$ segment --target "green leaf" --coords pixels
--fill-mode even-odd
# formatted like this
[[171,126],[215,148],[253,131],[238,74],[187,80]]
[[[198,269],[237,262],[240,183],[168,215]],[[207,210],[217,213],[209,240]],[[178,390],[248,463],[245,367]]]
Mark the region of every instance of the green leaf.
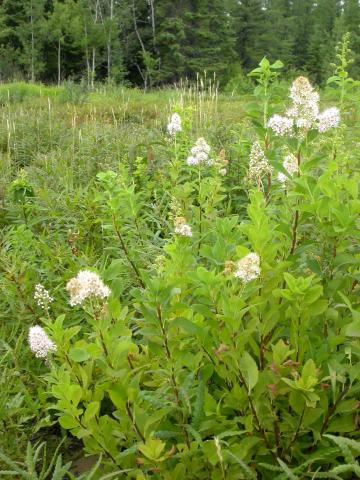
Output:
[[71,348],[69,352],[69,358],[73,361],[79,363],[88,360],[90,357],[90,355],[87,350],[80,348],[79,348],[73,347],[75,348]]
[[89,403],[87,407],[86,408],[84,415],[84,420],[86,423],[97,415],[98,411],[99,413],[100,404],[98,401],[94,401],[94,402]]
[[194,335],[198,334],[202,332],[202,330],[199,326],[187,319],[182,317],[181,317],[174,319],[171,324],[172,327],[177,327],[192,335]]
[[270,62],[269,61],[265,56],[260,62],[259,64],[262,69],[265,69],[269,67],[270,66]]
[[73,417],[69,415],[64,415],[59,417],[59,422],[62,428],[63,427],[65,429],[72,429],[78,427],[79,425],[78,421]]
[[116,407],[117,409],[121,409],[125,406],[124,405],[127,400],[127,392],[125,387],[121,385],[117,385],[116,388],[109,390],[109,395],[111,400]]
[[271,68],[276,69],[280,69],[284,67],[284,65],[282,61],[280,60],[276,60],[271,66]]
[[302,375],[301,377],[304,382],[304,384],[307,384],[317,378],[317,368],[313,360],[309,359],[305,364],[302,370]]
[[199,379],[196,395],[196,399],[194,407],[192,419],[192,423],[191,424],[193,429],[197,431],[200,427],[201,421],[204,415],[204,402],[205,386],[205,382],[201,379]]
[[355,320],[345,327],[345,335],[349,337],[353,337],[358,338],[360,337],[360,320],[358,319],[356,320]]
[[250,480],[255,480],[258,478],[256,473],[244,462],[237,456],[232,453],[231,451],[227,450],[226,449],[226,454],[228,455],[239,464],[240,468],[243,470],[246,475],[246,478]]
[[240,366],[242,374],[246,381],[248,389],[249,394],[258,382],[259,373],[258,368],[256,363],[249,353],[244,352],[240,362]]
[[148,439],[147,439],[145,444],[140,446],[139,449],[144,456],[151,460],[159,460],[162,453],[164,449],[166,444],[164,442],[157,438],[150,438]]
[[299,477],[295,475],[285,463],[279,458],[278,457],[278,462],[283,471],[287,474],[287,478],[291,480],[299,480]]

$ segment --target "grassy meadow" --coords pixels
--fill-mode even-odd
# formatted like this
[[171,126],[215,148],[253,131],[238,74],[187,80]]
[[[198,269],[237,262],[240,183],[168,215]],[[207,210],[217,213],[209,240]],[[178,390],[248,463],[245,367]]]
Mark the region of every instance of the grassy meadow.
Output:
[[[342,91],[336,84],[319,91],[321,111],[332,106],[340,109],[341,125],[322,133],[309,128],[306,134],[278,137],[263,121],[286,110],[291,82],[274,79],[268,86],[247,84],[243,92],[219,93],[211,82],[151,91],[101,85],[90,91],[80,85],[66,84],[60,87],[21,83],[0,84],[0,472],[0,478],[53,479],[247,479],[360,478],[359,452],[360,330],[359,271],[360,88],[356,82]],[[82,270],[95,271],[112,292],[109,297],[71,305],[66,284]],[[41,325],[57,347],[48,358],[37,358],[28,346],[29,327]],[[188,153],[200,136],[211,146],[211,164],[187,165]],[[260,257],[261,275],[242,282],[237,262],[253,251]],[[270,164],[266,175],[249,176],[249,160],[254,142],[258,142]],[[182,118],[182,131],[171,137],[166,128],[174,111]],[[34,297],[35,285],[42,284],[53,299],[43,307]],[[291,154],[299,160],[292,176],[285,170],[283,157]],[[183,225],[191,226],[191,235],[183,234]]]

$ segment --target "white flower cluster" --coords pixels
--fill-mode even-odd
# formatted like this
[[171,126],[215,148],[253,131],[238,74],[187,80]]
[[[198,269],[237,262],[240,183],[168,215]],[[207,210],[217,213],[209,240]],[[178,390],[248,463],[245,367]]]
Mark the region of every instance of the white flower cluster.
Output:
[[50,296],[49,292],[47,291],[43,285],[39,284],[38,283],[35,287],[34,298],[35,299],[38,306],[43,309],[47,311],[49,308],[50,303],[54,302],[54,298]]
[[38,325],[29,328],[28,341],[31,350],[35,355],[35,357],[40,358],[46,358],[50,352],[56,351],[57,347],[50,339],[46,333],[43,328]]
[[292,118],[289,118],[275,114],[269,119],[268,123],[268,127],[272,129],[277,136],[283,136],[287,135],[291,136],[293,133],[293,128],[294,122]]
[[255,253],[250,253],[237,262],[236,267],[234,274],[235,277],[241,279],[245,284],[255,279],[259,276],[261,272],[260,263],[260,257]]
[[171,117],[167,126],[168,133],[172,136],[173,136],[177,135],[175,134],[182,131],[181,118],[178,113],[174,113]]
[[70,305],[73,306],[82,304],[86,299],[92,297],[96,297],[101,299],[105,299],[110,295],[111,291],[103,282],[99,276],[96,273],[86,270],[79,272],[77,276],[73,278],[67,283],[66,288],[70,296]]
[[174,232],[179,235],[188,237],[192,237],[193,233],[190,225],[186,223],[186,221],[184,217],[176,217],[174,221]]
[[301,130],[307,131],[307,130],[311,129],[319,114],[319,95],[306,77],[300,76],[293,83],[290,89],[290,94],[289,96],[292,101],[292,106],[286,111],[286,117],[293,118],[296,126]]
[[248,179],[253,180],[260,181],[261,177],[265,175],[271,174],[272,168],[267,159],[263,150],[258,142],[254,142],[251,149],[250,155],[250,159],[248,173]]
[[208,165],[212,165],[213,161],[209,159],[209,155],[211,148],[207,143],[204,138],[200,137],[196,142],[194,147],[191,148],[191,155],[187,159],[187,163],[189,166],[198,165],[202,163],[206,163]]
[[338,126],[340,122],[340,113],[339,109],[335,107],[332,107],[325,110],[321,113],[319,114],[318,119],[318,128],[319,132],[323,133],[332,128],[334,128]]
[[300,76],[293,83],[291,87],[289,96],[292,101],[292,103],[285,113],[285,116],[275,115],[270,118],[267,126],[272,129],[277,136],[282,136],[287,135],[292,136],[295,134],[294,127],[298,129],[298,135],[301,137],[305,135],[307,131],[313,128],[317,128],[322,133],[329,129],[337,126],[340,122],[340,114],[338,108],[332,107],[319,114],[319,95],[306,77]]
[[[292,176],[299,171],[299,168],[297,159],[294,155],[290,153],[290,154],[286,155],[283,161],[283,165],[284,169],[288,172],[290,176]],[[280,172],[279,172],[277,177],[279,181],[283,184],[285,184],[288,179],[288,178],[284,173]]]

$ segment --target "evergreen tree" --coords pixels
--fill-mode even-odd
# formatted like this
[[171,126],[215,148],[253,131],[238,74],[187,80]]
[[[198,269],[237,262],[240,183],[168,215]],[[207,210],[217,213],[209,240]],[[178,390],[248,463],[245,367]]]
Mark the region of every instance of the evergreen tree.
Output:
[[169,2],[166,0],[160,0],[158,4],[158,26],[156,38],[156,43],[160,56],[160,75],[159,80],[171,83],[175,82],[186,75],[186,55],[184,50],[186,45],[186,30],[185,17],[186,3],[181,3]]
[[159,0],[0,0],[0,80],[24,77],[33,81],[38,79],[60,82],[67,78],[79,79],[85,76],[90,86],[97,80],[121,80],[125,77],[133,84],[142,85],[146,88],[160,84],[176,82],[185,77],[193,79],[204,71],[216,72],[219,79],[226,83],[228,74],[237,70],[250,71],[265,55],[272,61],[280,58],[288,69],[309,74],[316,83],[323,83],[329,73],[329,66],[334,56],[334,46],[348,30],[351,35],[351,48],[355,56],[350,73],[356,79],[360,74],[360,0],[182,0],[176,1]]
[[263,0],[241,0],[240,2],[236,2],[233,13],[236,31],[236,50],[242,65],[247,70],[253,68],[265,55],[269,55],[270,51],[266,36],[266,13]]
[[355,78],[359,78],[360,74],[360,5],[359,0],[346,0],[344,3],[344,30],[350,32],[350,47],[354,54],[354,61],[351,67],[350,72],[351,76]]
[[70,10],[67,3],[60,2],[59,0],[55,0],[53,6],[53,10],[48,17],[47,26],[48,37],[50,40],[50,45],[54,48],[55,46],[57,53],[56,58],[57,68],[57,82],[59,86],[62,78],[62,52],[68,27],[71,23],[70,14]]
[[20,41],[22,52],[20,59],[21,64],[25,67],[28,77],[33,83],[38,78],[44,67],[43,56],[43,49],[46,29],[45,14],[45,0],[24,0],[22,3],[22,11],[19,15],[19,19],[16,29],[16,33]]
[[296,20],[294,23],[294,41],[293,45],[294,67],[302,71],[306,71],[309,61],[311,37],[313,33],[313,24],[314,2],[311,0],[293,0],[293,12]]
[[0,40],[0,73],[2,77],[9,78],[14,78],[21,74],[23,69],[19,59],[22,53],[22,43],[20,38],[18,29],[19,25],[24,23],[24,9],[22,4],[16,0],[3,0],[0,7],[0,23],[1,27]]
[[294,37],[293,35],[295,19],[293,13],[293,6],[291,0],[268,0],[266,4],[266,14],[265,39],[268,46],[268,51],[269,59],[272,61],[279,59],[283,62],[286,68],[288,68],[292,66],[294,62],[293,50],[294,46]]
[[331,74],[330,64],[335,55],[336,35],[336,21],[338,13],[338,4],[337,0],[318,0],[313,15],[313,30],[309,40],[308,56],[306,68],[314,81],[320,84]]
[[230,20],[229,13],[224,8],[224,2],[221,0],[191,0],[184,14],[186,42],[184,46],[184,55],[186,59],[185,75],[193,79],[196,74],[206,70],[217,73],[220,78],[224,74],[228,66],[234,59],[235,54],[234,49],[234,37]]

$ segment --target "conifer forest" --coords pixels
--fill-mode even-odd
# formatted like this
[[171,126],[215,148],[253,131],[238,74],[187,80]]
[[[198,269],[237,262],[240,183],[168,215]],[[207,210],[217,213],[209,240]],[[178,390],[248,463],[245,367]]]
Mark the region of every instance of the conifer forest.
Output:
[[354,480],[360,477],[360,0],[0,0],[0,479],[33,480]]

